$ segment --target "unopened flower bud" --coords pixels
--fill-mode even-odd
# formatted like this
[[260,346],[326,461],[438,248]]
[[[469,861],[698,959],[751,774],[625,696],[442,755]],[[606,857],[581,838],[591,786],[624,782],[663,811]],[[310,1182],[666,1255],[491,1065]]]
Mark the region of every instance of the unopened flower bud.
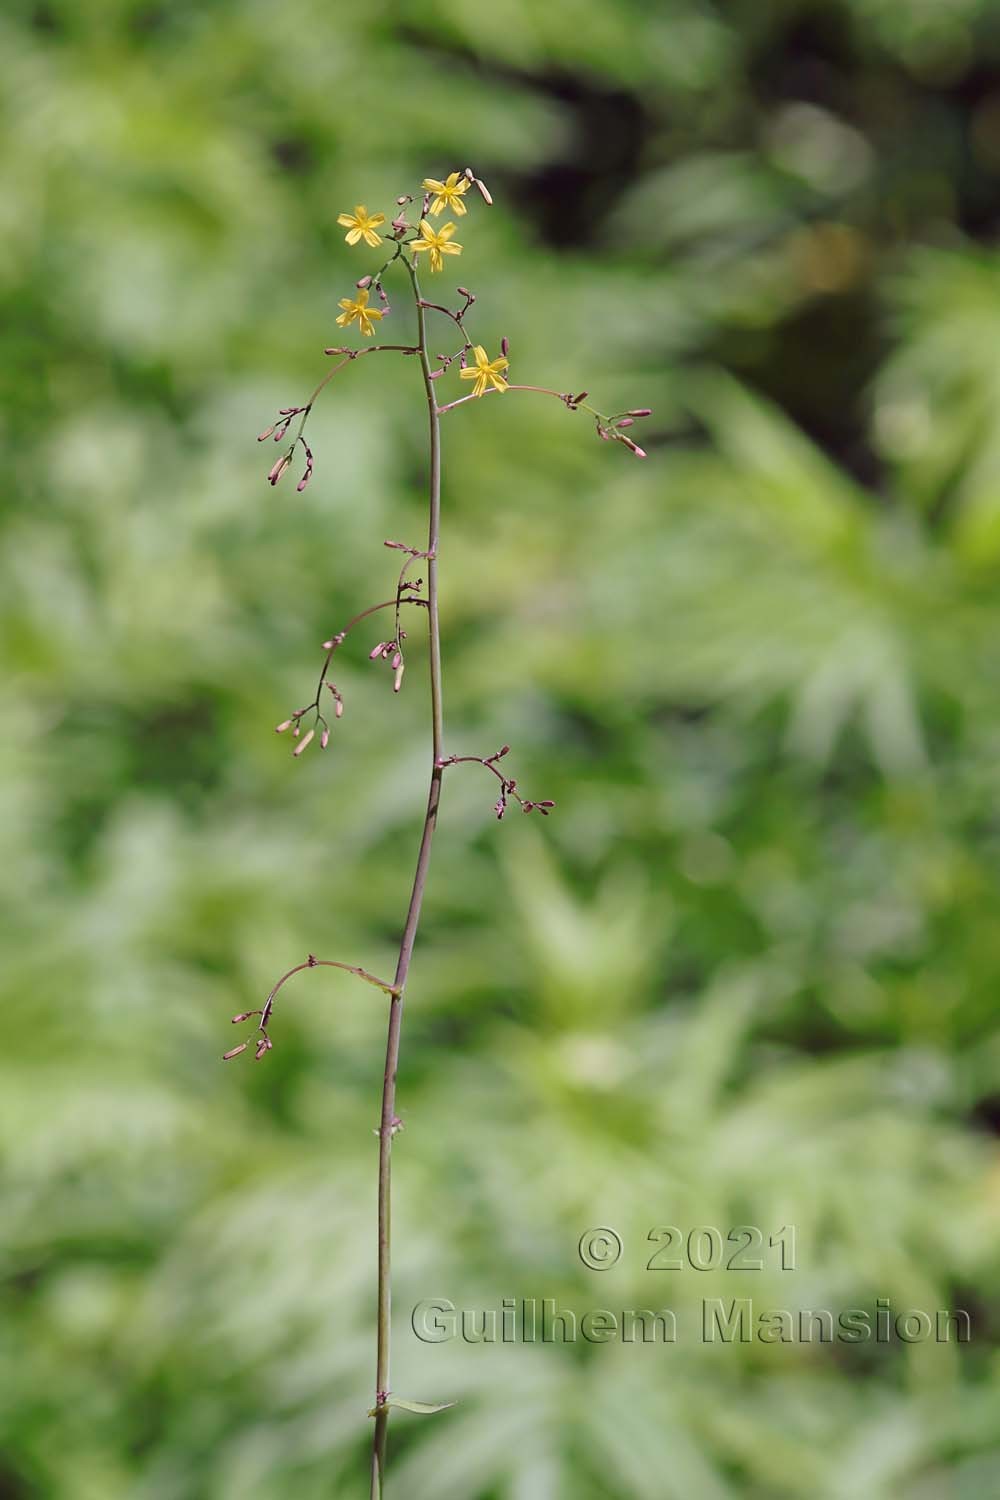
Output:
[[626,437],[620,440],[626,446],[639,458],[646,458],[648,453],[630,439]]
[[223,1054],[222,1060],[229,1060],[240,1054],[247,1049],[248,1043],[244,1042]]
[[340,718],[344,710],[343,700],[338,696],[336,701],[335,714],[335,718]]
[[360,289],[368,288],[371,284],[372,279],[372,275],[367,275],[356,281],[356,287]]
[[291,461],[291,453],[286,453],[275,463],[268,475],[268,481],[272,487],[276,485],[290,465]]
[[260,1014],[260,1010],[250,1010],[252,1011],[237,1014],[231,1018],[231,1024],[240,1024],[251,1018],[252,1016]]
[[262,442],[271,437],[275,430],[276,423],[268,427],[265,431],[258,435],[257,440],[258,442]]
[[310,729],[302,737],[293,754],[296,757],[300,756],[312,741],[315,735],[315,729]]
[[506,808],[506,804],[502,798],[499,799],[495,805],[495,813],[498,820],[503,818]]
[[384,655],[386,644],[385,642],[380,642],[369,652],[369,659],[374,660]]
[[324,729],[321,734],[320,743],[321,749],[325,750],[328,746],[330,735],[328,729]]
[[292,719],[288,719],[276,726],[275,732],[280,734],[285,732],[292,724]]
[[405,664],[401,661],[395,670],[395,674],[393,690],[396,693],[400,692],[401,684],[405,669]]
[[255,1054],[255,1061],[259,1061],[273,1045],[270,1039],[265,1036],[260,1041],[257,1046]]
[[634,424],[634,419],[630,417],[626,417],[616,423],[616,426],[619,430],[627,428]]
[[510,744],[504,744],[497,753],[496,758],[498,759],[507,755],[510,751]]
[[393,670],[397,670],[402,660],[401,653],[397,650],[394,654],[391,661],[391,666]]
[[480,194],[487,205],[492,205],[493,201],[492,196],[481,179],[475,178],[475,184]]
[[640,409],[633,409],[628,412],[628,416],[635,418],[645,417],[651,415],[652,413],[650,408],[642,408]]

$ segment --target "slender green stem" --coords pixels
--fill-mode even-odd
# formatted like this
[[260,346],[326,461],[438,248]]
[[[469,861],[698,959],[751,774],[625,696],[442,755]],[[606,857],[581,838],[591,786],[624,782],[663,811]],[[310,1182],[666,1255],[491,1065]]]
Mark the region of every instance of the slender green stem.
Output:
[[390,1005],[379,1139],[378,1220],[377,1354],[375,1420],[371,1475],[371,1500],[382,1500],[389,1410],[386,1404],[390,1374],[391,1273],[391,1153],[403,999],[424,896],[441,791],[443,722],[437,563],[440,523],[441,456],[439,415],[433,389],[427,346],[425,316],[416,271],[408,259],[403,257],[414,291],[418,324],[418,349],[429,411],[429,497],[427,605],[428,609],[432,742],[431,770],[427,805],[407,915],[402,935]]

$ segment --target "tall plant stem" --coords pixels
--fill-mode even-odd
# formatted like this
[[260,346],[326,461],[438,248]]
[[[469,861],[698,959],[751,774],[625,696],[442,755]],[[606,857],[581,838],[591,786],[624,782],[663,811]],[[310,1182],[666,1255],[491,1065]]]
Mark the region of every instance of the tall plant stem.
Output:
[[425,385],[429,417],[429,497],[427,605],[428,609],[432,740],[431,769],[427,805],[407,915],[401,940],[390,1005],[379,1137],[378,1206],[377,1351],[375,1419],[371,1475],[371,1500],[380,1500],[384,1492],[384,1474],[389,1411],[386,1401],[389,1388],[391,1299],[391,1156],[403,999],[423,901],[440,798],[443,725],[437,556],[439,544],[441,468],[440,425],[427,348],[425,313],[416,272],[404,256],[414,295],[418,324],[418,351]]

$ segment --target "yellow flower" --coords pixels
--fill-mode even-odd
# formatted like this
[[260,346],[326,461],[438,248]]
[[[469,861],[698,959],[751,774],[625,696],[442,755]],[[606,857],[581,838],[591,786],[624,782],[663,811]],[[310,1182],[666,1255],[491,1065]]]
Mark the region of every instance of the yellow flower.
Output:
[[468,189],[470,181],[462,174],[453,171],[444,182],[428,178],[423,180],[422,187],[429,192],[436,194],[429,208],[431,214],[438,215],[447,208],[460,216],[465,215],[467,211],[466,205],[462,202],[462,197]]
[[349,245],[355,245],[362,237],[369,246],[376,247],[381,243],[382,238],[374,230],[385,221],[385,215],[381,213],[370,215],[365,205],[356,205],[353,214],[345,213],[338,215],[337,223],[350,230],[344,238]]
[[369,293],[368,289],[361,289],[355,301],[348,298],[340,299],[339,306],[345,310],[336,319],[337,324],[344,327],[357,320],[361,331],[366,337],[374,334],[373,320],[381,320],[383,313],[380,309],[368,307]]
[[420,224],[421,237],[412,243],[415,252],[429,251],[430,270],[437,273],[443,269],[442,254],[457,255],[461,253],[463,247],[458,243],[451,240],[455,227],[454,223],[450,222],[443,225],[439,231],[435,230],[426,219],[421,219]]
[[472,352],[475,362],[475,366],[463,368],[460,372],[460,379],[473,379],[476,383],[471,395],[478,397],[484,394],[489,386],[501,393],[508,388],[507,382],[502,376],[501,371],[506,370],[509,364],[508,359],[501,357],[489,362],[485,349],[481,346],[475,346]]

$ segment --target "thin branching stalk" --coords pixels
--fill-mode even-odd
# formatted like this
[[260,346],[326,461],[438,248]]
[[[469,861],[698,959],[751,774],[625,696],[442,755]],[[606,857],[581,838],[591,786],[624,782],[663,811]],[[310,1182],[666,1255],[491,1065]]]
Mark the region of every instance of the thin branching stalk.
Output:
[[[405,669],[403,606],[424,608],[428,625],[431,734],[428,794],[415,869],[392,983],[382,980],[359,966],[313,956],[287,970],[273,986],[261,1008],[232,1017],[237,1024],[258,1016],[255,1058],[260,1061],[273,1046],[269,1030],[277,995],[289,979],[307,968],[326,967],[345,971],[382,991],[390,999],[378,1137],[377,1342],[370,1497],[374,1500],[384,1497],[388,1424],[392,1406],[423,1414],[442,1410],[444,1406],[393,1398],[390,1386],[391,1304],[391,1172],[393,1139],[402,1124],[395,1110],[403,1004],[423,904],[446,767],[475,762],[500,782],[495,814],[501,819],[512,801],[527,813],[549,814],[553,801],[526,799],[498,763],[510,753],[508,744],[489,756],[446,754],[443,745],[443,703],[438,579],[441,506],[441,417],[483,395],[518,390],[554,396],[570,410],[588,412],[601,439],[623,445],[640,458],[646,453],[625,434],[637,419],[650,414],[645,407],[608,416],[586,402],[587,390],[576,393],[508,383],[508,341],[501,340],[501,354],[492,360],[471,338],[464,322],[477,297],[465,288],[457,288],[463,302],[456,310],[422,297],[417,258],[424,254],[431,273],[442,271],[446,257],[461,253],[462,246],[452,240],[453,222],[437,228],[429,220],[447,208],[464,218],[465,196],[473,186],[488,205],[492,200],[483,183],[468,169],[441,182],[426,178],[418,228],[406,218],[413,196],[399,198],[392,225],[394,249],[376,272],[358,280],[355,297],[340,299],[342,328],[355,322],[366,338],[391,309],[382,277],[400,260],[406,271],[416,313],[417,343],[327,347],[325,354],[340,357],[301,406],[283,408],[257,441],[284,441],[295,423],[294,435],[267,477],[272,486],[279,484],[301,444],[307,465],[297,487],[302,491],[312,478],[315,459],[303,433],[318,396],[340,370],[368,353],[393,352],[418,358],[429,415],[428,516],[426,550],[389,540],[384,545],[405,554],[393,597],[363,609],[323,643],[324,657],[313,700],[276,726],[280,735],[290,731],[299,758],[319,734],[320,748],[328,748],[332,726],[323,711],[325,688],[331,696],[335,721],[343,716],[344,696],[329,675],[334,657],[355,628],[380,611],[393,609],[394,638],[378,642],[368,658],[390,663],[395,693],[400,690]],[[339,217],[349,244],[379,245],[385,216],[360,207]],[[427,312],[441,314],[457,328],[464,342],[454,353],[431,356],[428,346]],[[475,382],[470,393],[439,404],[434,383],[458,364],[460,379]],[[417,561],[426,561],[426,581],[408,576]],[[245,1041],[223,1055],[228,1059],[243,1053],[252,1043]],[[381,306],[369,302],[373,289]]]

